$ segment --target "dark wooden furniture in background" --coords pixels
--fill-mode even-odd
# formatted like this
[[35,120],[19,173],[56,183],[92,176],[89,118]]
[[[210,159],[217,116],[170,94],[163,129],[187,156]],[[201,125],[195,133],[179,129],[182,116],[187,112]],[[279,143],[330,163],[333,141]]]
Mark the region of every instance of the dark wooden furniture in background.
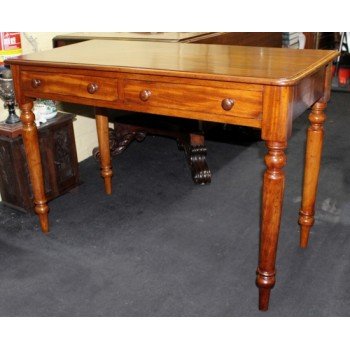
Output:
[[[165,121],[155,117],[151,117],[145,120],[144,116],[133,113],[133,115],[125,118],[121,116],[114,118],[114,129],[109,130],[111,152],[112,156],[116,156],[124,151],[130,143],[134,140],[142,141],[148,134],[170,137],[176,139],[180,150],[184,150],[194,183],[199,184],[206,184],[211,182],[211,173],[206,161],[207,150],[205,144],[205,137],[202,123],[194,121],[184,121],[171,119],[169,118]],[[54,48],[89,40],[95,39],[110,40],[115,40],[169,42],[174,42],[234,45],[253,46],[282,47],[282,32],[215,32],[209,33],[197,32],[166,32],[144,33],[121,32],[117,33],[100,33],[72,33],[57,36],[53,38],[53,46]],[[93,152],[94,157],[98,159],[99,155],[97,147]]]
[[338,48],[339,41],[340,37],[339,33],[335,32],[303,32],[306,37],[305,49],[325,49],[329,50],[330,49],[337,50]]
[[202,35],[187,39],[183,40],[183,42],[194,43],[210,44],[233,45],[249,46],[272,47],[282,47],[282,32],[217,32],[215,33],[207,33]]
[[71,33],[55,36],[53,39],[53,47],[59,47],[84,41],[93,39],[106,40],[156,41],[159,42],[175,42],[194,43],[213,44],[235,45],[250,46],[275,47],[282,47],[282,32],[147,32],[142,33],[132,32],[91,32],[81,33],[77,33]]
[[[38,129],[41,155],[43,166],[45,186],[45,193],[48,200],[55,198],[72,189],[79,184],[77,155],[76,151],[72,120],[73,115],[59,112],[58,116],[41,125]],[[0,190],[3,203],[20,210],[29,211],[33,211],[34,207],[32,188],[29,176],[28,168],[23,144],[21,123],[13,132],[1,122],[0,127]]]
[[68,33],[56,36],[53,39],[53,46],[54,48],[89,40],[97,39],[102,40],[117,40],[140,41],[174,42],[181,42],[201,36],[208,33],[202,32],[78,32],[74,33]]
[[[166,43],[123,41],[92,40],[74,45],[18,57],[6,60],[11,65],[17,100],[21,110],[24,143],[35,200],[35,211],[39,216],[43,233],[49,232],[49,210],[44,188],[44,180],[38,136],[32,110],[34,98],[46,98],[96,107],[96,122],[101,158],[101,174],[104,180],[106,193],[111,193],[113,175],[109,149],[108,118],[105,108],[140,112],[253,127],[261,130],[261,137],[267,148],[265,159],[266,168],[263,179],[261,217],[260,248],[256,282],[259,289],[259,309],[268,310],[271,289],[275,284],[275,266],[284,192],[286,156],[287,144],[292,132],[293,120],[311,106],[310,123],[307,140],[304,176],[304,188],[299,220],[301,226],[302,246],[306,246],[309,233],[314,221],[314,211],[322,147],[324,112],[330,96],[332,61],[339,55],[335,51],[309,50],[306,56],[303,51],[278,48],[259,48],[239,46],[191,45],[180,43]],[[212,202],[214,208],[229,204]]]

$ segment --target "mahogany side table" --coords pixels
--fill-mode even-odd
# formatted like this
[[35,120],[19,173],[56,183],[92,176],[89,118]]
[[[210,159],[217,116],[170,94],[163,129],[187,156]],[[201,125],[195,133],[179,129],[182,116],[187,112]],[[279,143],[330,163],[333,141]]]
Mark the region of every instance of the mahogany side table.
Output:
[[[32,110],[34,98],[45,98],[95,106],[97,131],[101,158],[101,171],[107,195],[112,191],[112,169],[110,155],[108,131],[108,118],[104,109],[110,108],[238,125],[259,128],[267,149],[265,159],[266,169],[263,177],[260,244],[256,283],[259,289],[259,310],[268,310],[271,289],[275,284],[275,265],[284,191],[285,175],[283,169],[286,163],[286,150],[294,119],[312,105],[312,110],[309,117],[310,125],[308,130],[304,176],[303,195],[299,217],[301,228],[301,246],[306,247],[310,230],[314,222],[314,211],[323,139],[323,125],[326,117],[324,111],[330,96],[332,62],[338,54],[334,51],[318,50],[293,50],[289,49],[197,44],[92,40],[85,42],[6,60],[11,65],[17,100],[21,109],[21,120],[23,124],[23,137],[34,195],[35,211],[39,216],[43,233],[49,232],[48,207],[45,192],[37,131]],[[212,203],[219,208],[221,203]]]

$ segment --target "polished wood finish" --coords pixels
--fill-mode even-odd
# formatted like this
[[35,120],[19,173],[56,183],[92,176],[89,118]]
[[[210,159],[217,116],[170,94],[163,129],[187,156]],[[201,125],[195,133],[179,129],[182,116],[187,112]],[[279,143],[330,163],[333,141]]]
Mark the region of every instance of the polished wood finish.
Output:
[[303,249],[307,247],[310,230],[314,223],[315,204],[320,168],[322,150],[324,133],[323,125],[325,121],[326,117],[324,110],[327,104],[324,101],[315,103],[309,116],[309,120],[312,125],[308,128],[307,137],[307,142],[305,160],[305,166],[303,190],[302,202],[300,212],[299,223],[301,227],[300,245]]
[[[118,155],[125,150],[132,141],[143,139],[147,134],[170,137],[181,141],[184,146],[179,148],[185,152],[194,182],[202,184],[211,182],[209,176],[211,174],[205,159],[205,153],[204,136],[200,132],[198,123],[196,129],[187,130],[183,128],[179,120],[173,120],[174,126],[169,129],[168,124],[165,128],[152,125],[141,124],[145,127],[143,130],[136,125],[131,125],[128,121],[121,123],[118,117],[118,122],[114,124],[114,131],[110,129],[110,139],[111,155],[114,156]],[[217,40],[226,33],[206,33],[188,32],[184,33],[164,32],[158,32],[154,33],[150,32],[143,33],[121,32],[116,32],[112,33],[73,33],[57,36],[53,38],[53,47],[59,47],[93,39],[114,40],[121,40],[171,42],[183,42],[192,39],[194,40],[208,34],[215,34]],[[194,148],[199,155],[199,145],[193,146],[189,140],[192,140],[193,135],[198,135],[203,140],[201,156],[192,156]],[[151,97],[151,90],[142,90],[139,95],[141,101],[146,101]],[[99,150],[94,148],[93,154],[98,160]],[[204,171],[207,176],[202,176]],[[141,135],[145,135],[142,139]]]
[[[232,117],[255,119],[257,126],[260,122],[262,106],[262,91],[252,91],[239,89],[235,90],[234,85],[229,89],[223,89],[197,85],[191,85],[185,86],[182,84],[144,81],[132,80],[126,80],[123,87],[124,95],[124,100],[126,105],[133,104],[131,105],[139,104],[142,110],[153,113],[161,107],[168,106],[173,109],[195,112],[194,117],[206,110],[211,112],[208,118],[212,118],[213,114],[222,115],[224,111],[227,118]],[[142,94],[143,98],[139,95]]]
[[334,51],[322,50],[295,50],[274,48],[242,47],[236,46],[174,43],[113,41],[107,40],[93,40],[51,50],[21,56],[20,61],[23,66],[34,67],[40,62],[41,69],[52,66],[71,69],[73,64],[76,73],[79,69],[97,71],[102,75],[105,72],[117,74],[156,74],[162,76],[192,79],[202,79],[217,82],[230,82],[256,84],[283,85],[295,85],[304,78],[326,65],[334,58]]
[[323,97],[326,92],[324,86],[324,82],[326,78],[327,70],[319,70],[297,85],[294,90],[294,94],[293,101],[294,99],[293,112],[292,114],[294,119],[300,115],[304,111],[316,101]]
[[268,309],[270,293],[275,284],[275,265],[279,232],[280,226],[283,199],[285,178],[284,172],[282,170],[286,163],[286,157],[284,151],[287,145],[285,142],[266,141],[266,145],[268,152],[265,158],[265,163],[267,168],[264,174],[263,185],[262,212],[260,243],[259,263],[257,271],[257,284],[259,288],[259,309],[264,311]]
[[[31,171],[36,180],[33,184],[36,203],[43,229],[47,229],[47,208],[42,189],[42,178],[36,132],[30,107],[30,99],[37,97],[50,98],[100,107],[151,113],[177,117],[256,127],[261,129],[261,137],[266,143],[268,152],[265,158],[266,169],[264,176],[259,261],[257,283],[259,290],[259,308],[264,311],[268,309],[270,292],[275,283],[275,265],[282,208],[285,175],[282,170],[286,162],[285,151],[295,115],[318,101],[324,102],[330,92],[330,63],[339,54],[333,51],[297,50],[197,44],[118,42],[92,40],[91,41],[8,60],[12,67],[17,97],[22,108],[22,120],[26,129],[26,145]],[[109,181],[111,173],[108,146],[108,132],[107,119],[104,113],[97,112],[97,120],[103,177]],[[83,82],[96,82],[99,78],[99,91],[104,91],[104,85],[117,87],[114,95],[107,93],[95,98],[95,94],[82,95],[85,88],[68,94],[73,78],[66,79],[67,75],[80,76]],[[221,107],[224,98],[231,98],[235,101],[232,109],[228,111]],[[42,85],[34,90],[28,82],[28,77],[42,79]],[[140,100],[139,93],[144,90],[152,91],[147,101]],[[313,152],[320,152],[320,148],[312,147]],[[44,74],[50,75],[47,85]]]
[[309,120],[311,124],[307,132],[307,141],[305,158],[304,177],[302,203],[299,215],[299,223],[301,228],[300,237],[300,247],[306,248],[308,244],[309,234],[314,222],[314,218],[315,206],[322,151],[324,132],[323,125],[326,119],[324,111],[330,98],[331,91],[332,71],[332,63],[325,67],[323,82],[319,82],[318,87],[323,86],[323,96],[313,105],[312,110],[309,116]]
[[22,72],[22,79],[25,91],[35,93],[39,91],[43,93],[47,93],[80,97],[97,99],[101,100],[116,101],[118,97],[117,88],[117,80],[99,77],[87,78],[82,75],[72,74],[57,75],[45,72]]
[[105,185],[105,190],[106,194],[112,194],[112,175],[113,175],[111,162],[109,142],[108,116],[104,113],[102,109],[98,108],[100,109],[96,109],[96,123],[99,146],[99,150],[101,169],[101,176],[103,177]]
[[33,104],[32,100],[20,105],[21,113],[20,117],[23,124],[23,140],[28,164],[28,168],[34,196],[35,212],[39,216],[41,228],[44,233],[48,233],[49,228],[48,214],[49,210],[45,193],[44,185],[44,181],[41,160],[37,129],[34,121],[36,116],[32,113]]
[[[191,33],[178,33],[160,32],[154,33],[150,32],[146,33],[121,33],[116,32],[114,33],[72,33],[57,36],[53,38],[53,47],[59,47],[83,41],[95,39],[112,40],[124,40],[178,42],[219,44],[253,46],[278,47],[282,47],[282,33],[270,32],[261,33],[255,32],[241,32]],[[204,135],[200,133],[200,126],[198,125],[196,131],[192,128],[189,130],[176,127],[180,124],[178,120],[173,121],[175,125],[171,128],[172,132],[170,137],[168,126],[164,129],[150,125],[146,129],[142,130],[135,125],[131,125],[127,122],[121,123],[118,119],[118,123],[114,123],[114,132],[110,131],[111,156],[119,155],[121,150],[125,150],[130,143],[135,139],[139,139],[142,134],[150,134],[175,138],[177,140],[181,139],[183,146],[179,148],[185,151],[188,163],[191,170],[193,181],[197,184],[211,183],[211,173],[205,159],[206,155],[206,151]],[[222,102],[222,108],[226,110],[232,109],[234,102],[231,98],[225,98]],[[140,93],[140,99],[145,102],[150,98],[151,90],[142,90]],[[193,144],[191,140],[197,137],[201,139],[201,145]],[[175,129],[181,130],[181,134],[174,132]],[[93,154],[99,153],[94,150]],[[129,125],[129,130],[125,127]]]
[[[56,117],[41,125],[38,129],[39,136],[40,152],[43,164],[45,195],[49,201],[76,187],[79,183],[78,163],[75,144],[73,126],[73,114],[59,113]],[[0,189],[2,202],[10,206],[23,211],[33,211],[34,206],[33,197],[23,143],[22,134],[22,124],[19,123],[20,129],[15,133],[9,134],[7,129],[3,129],[3,125],[0,125]]]

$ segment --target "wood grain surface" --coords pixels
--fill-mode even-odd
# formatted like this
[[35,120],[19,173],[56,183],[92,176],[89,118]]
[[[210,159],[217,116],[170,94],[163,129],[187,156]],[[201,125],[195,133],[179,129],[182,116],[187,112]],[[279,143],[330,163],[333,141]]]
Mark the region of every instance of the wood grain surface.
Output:
[[7,63],[12,64],[49,66],[91,69],[138,73],[159,74],[163,75],[196,78],[277,85],[294,85],[302,79],[316,71],[329,62],[339,54],[335,51],[321,50],[296,50],[277,48],[269,48],[221,45],[176,43],[98,40],[91,40],[85,42],[9,59]]

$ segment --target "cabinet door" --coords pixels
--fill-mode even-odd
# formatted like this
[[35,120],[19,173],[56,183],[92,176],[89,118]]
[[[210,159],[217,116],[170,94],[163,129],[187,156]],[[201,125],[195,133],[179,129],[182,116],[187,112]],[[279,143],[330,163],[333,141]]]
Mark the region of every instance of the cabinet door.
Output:
[[72,122],[72,121],[62,124],[58,127],[51,130],[52,149],[53,153],[53,159],[56,175],[56,183],[58,187],[58,191],[60,194],[78,183],[78,166]]
[[[79,183],[78,172],[78,166],[72,121],[71,117],[67,116],[58,118],[49,122],[38,130],[41,157],[42,161],[45,193],[48,200],[51,200],[73,188]],[[0,136],[0,190],[3,202],[8,205],[16,208],[20,210],[29,211],[34,209],[32,187],[29,174],[22,137],[11,138]]]
[[30,191],[27,170],[23,161],[23,155],[21,149],[21,138],[12,139],[5,137],[0,137],[0,190],[3,203],[16,207],[23,208],[31,208]]

